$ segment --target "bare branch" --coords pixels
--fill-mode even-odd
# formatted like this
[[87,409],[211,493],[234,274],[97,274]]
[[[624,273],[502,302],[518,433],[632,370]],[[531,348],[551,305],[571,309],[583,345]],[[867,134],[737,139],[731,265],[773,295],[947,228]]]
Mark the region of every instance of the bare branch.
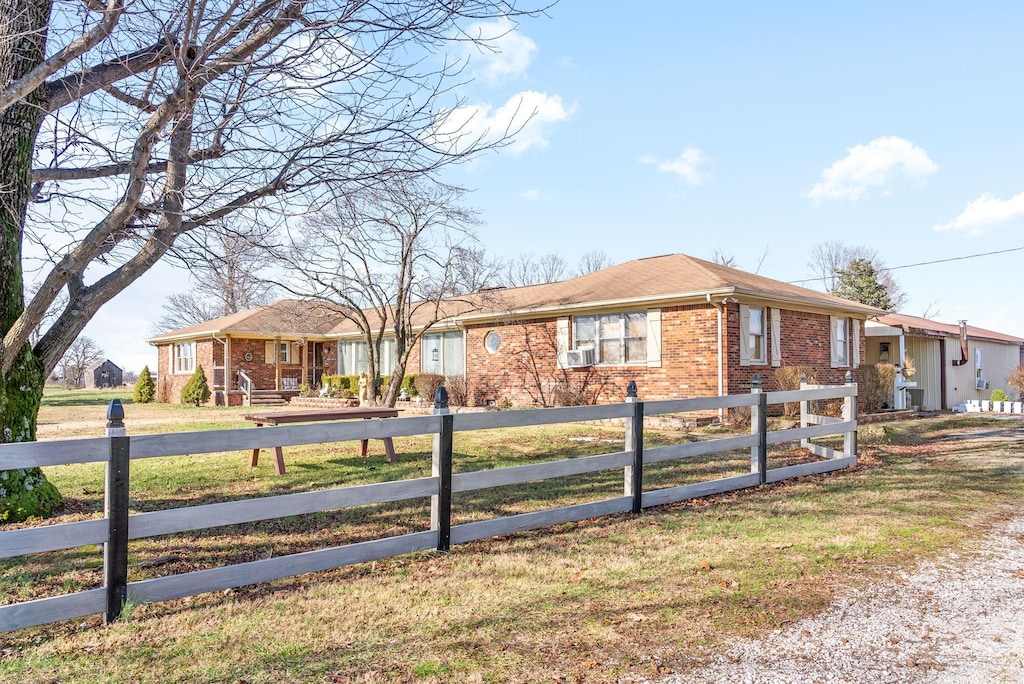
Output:
[[106,6],[101,9],[90,6],[95,11],[102,11],[103,17],[93,28],[39,64],[25,75],[11,82],[0,94],[0,112],[4,111],[19,101],[24,99],[32,92],[44,84],[46,79],[66,66],[75,59],[85,53],[108,37],[124,11],[123,0],[109,0]]

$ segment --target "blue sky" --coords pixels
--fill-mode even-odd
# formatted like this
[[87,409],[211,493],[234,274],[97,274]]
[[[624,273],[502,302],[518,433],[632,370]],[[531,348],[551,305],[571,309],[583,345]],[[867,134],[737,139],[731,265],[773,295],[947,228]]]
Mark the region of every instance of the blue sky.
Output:
[[[603,250],[616,262],[677,251],[710,260],[716,249],[734,257],[738,266],[753,271],[767,249],[760,274],[786,281],[810,278],[809,258],[815,245],[831,239],[876,249],[889,267],[1024,247],[1024,109],[1019,81],[1024,70],[1023,3],[873,2],[739,3],[647,2],[611,10],[606,3],[563,0],[544,16],[509,25],[477,26],[486,35],[504,34],[497,54],[471,56],[469,67],[476,79],[461,90],[470,126],[497,131],[516,106],[536,113],[511,145],[448,173],[448,179],[473,189],[466,202],[482,211],[480,238],[493,256],[556,252],[573,265],[587,250]],[[929,305],[935,319],[952,322],[965,317],[972,324],[1024,337],[1024,311],[1018,294],[1024,250],[894,271],[910,298],[902,311],[919,316]],[[156,362],[155,350],[133,340],[147,335],[164,296],[187,288],[187,274],[162,266],[113,301],[86,330],[115,362],[134,370]]]

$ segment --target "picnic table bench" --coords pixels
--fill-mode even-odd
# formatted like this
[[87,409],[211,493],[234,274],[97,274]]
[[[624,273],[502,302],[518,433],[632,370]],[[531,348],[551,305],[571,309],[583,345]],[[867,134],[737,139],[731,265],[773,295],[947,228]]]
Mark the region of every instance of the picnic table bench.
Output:
[[[399,409],[380,407],[346,407],[334,409],[313,409],[298,411],[253,413],[243,415],[243,419],[254,423],[256,427],[280,425],[294,423],[357,419],[389,418],[398,416]],[[274,447],[276,474],[285,474],[285,468],[282,447]],[[383,438],[387,459],[392,463],[396,457],[391,436]],[[253,448],[250,460],[250,467],[257,466],[260,448]],[[366,457],[368,448],[368,440],[363,438],[360,442],[360,456]]]

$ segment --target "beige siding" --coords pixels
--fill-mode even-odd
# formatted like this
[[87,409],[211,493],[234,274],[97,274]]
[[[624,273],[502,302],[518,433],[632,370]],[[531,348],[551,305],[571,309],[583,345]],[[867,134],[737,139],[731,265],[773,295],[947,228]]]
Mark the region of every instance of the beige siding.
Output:
[[895,363],[899,350],[899,337],[895,336],[872,336],[867,338],[866,349],[866,364],[876,364],[880,362],[879,357],[880,343],[887,342],[890,346],[890,351],[888,363]]
[[913,359],[916,375],[910,380],[918,383],[918,389],[924,389],[923,402],[920,408],[926,410],[936,410],[941,408],[941,364],[939,342],[938,338],[912,337],[906,337],[906,353],[909,358]]
[[[938,338],[914,337],[905,337],[906,355],[913,360],[917,373],[910,380],[917,383],[919,389],[924,390],[921,409],[932,410],[941,408],[941,364]],[[880,343],[888,342],[890,346],[889,363],[899,363],[900,338],[896,336],[868,337],[867,350],[867,363],[872,364],[879,363],[879,355]]]
[[[969,399],[988,399],[994,389],[1007,389],[1006,382],[1010,374],[1020,363],[1020,346],[968,339],[969,356],[967,365],[957,367],[947,364],[947,395],[948,405],[952,407]],[[975,386],[975,364],[976,352],[978,348],[982,349],[983,359],[983,378],[989,382],[989,390],[977,390]],[[958,337],[948,337],[946,342],[947,356],[957,357],[961,345]]]

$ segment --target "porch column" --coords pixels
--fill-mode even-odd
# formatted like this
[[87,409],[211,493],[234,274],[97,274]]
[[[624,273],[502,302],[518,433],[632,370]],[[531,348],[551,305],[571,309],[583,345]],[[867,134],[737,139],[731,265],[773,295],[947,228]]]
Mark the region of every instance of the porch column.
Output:
[[230,407],[230,392],[232,387],[231,354],[231,340],[230,335],[225,335],[224,356],[224,374],[223,387],[225,395],[225,405]]
[[304,338],[300,340],[300,352],[302,359],[302,375],[299,384],[307,383],[312,384],[308,375],[308,353],[309,345],[306,339]]
[[274,348],[275,370],[275,390],[281,390],[281,356],[280,352],[281,342],[281,337],[274,337]]

